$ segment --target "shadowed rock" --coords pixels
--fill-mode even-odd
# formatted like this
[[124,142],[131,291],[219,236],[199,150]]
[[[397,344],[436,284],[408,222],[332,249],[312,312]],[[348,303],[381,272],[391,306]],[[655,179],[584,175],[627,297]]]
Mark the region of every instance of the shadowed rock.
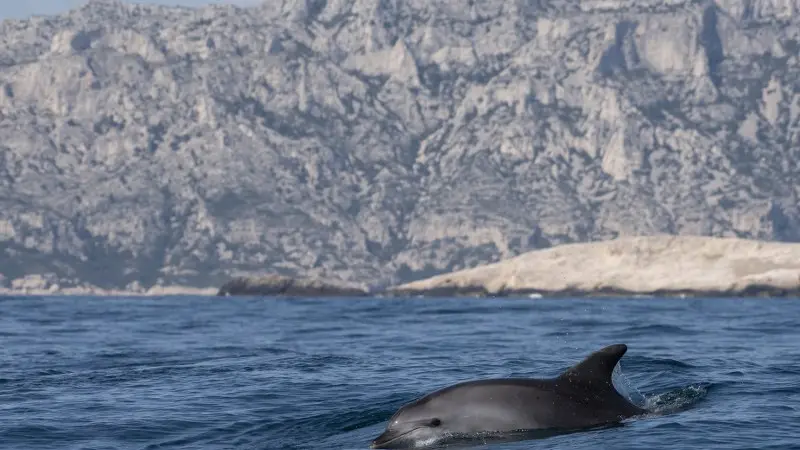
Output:
[[222,296],[234,295],[247,296],[361,296],[368,293],[367,289],[351,284],[347,284],[337,281],[314,278],[297,278],[279,275],[267,275],[256,277],[237,277],[224,284],[219,290],[217,295]]

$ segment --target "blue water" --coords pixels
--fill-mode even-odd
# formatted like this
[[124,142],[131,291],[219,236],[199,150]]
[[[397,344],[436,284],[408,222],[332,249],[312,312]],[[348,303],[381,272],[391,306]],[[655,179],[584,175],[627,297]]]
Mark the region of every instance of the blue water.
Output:
[[659,413],[625,422],[624,426],[534,440],[481,446],[488,449],[689,449],[786,449],[800,446],[800,301],[772,299],[583,299],[308,299],[176,297],[168,298],[5,298],[0,301],[0,447],[13,449],[366,449],[398,406],[432,390],[466,379],[513,376],[551,376],[607,344],[624,342],[630,346],[615,380],[620,390]]

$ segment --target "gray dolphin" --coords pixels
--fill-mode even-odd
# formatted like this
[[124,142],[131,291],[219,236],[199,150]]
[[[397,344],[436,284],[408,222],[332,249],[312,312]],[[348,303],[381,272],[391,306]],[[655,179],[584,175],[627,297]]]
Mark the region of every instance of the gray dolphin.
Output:
[[417,447],[443,444],[449,440],[472,436],[500,435],[528,430],[561,430],[570,431],[616,424],[626,418],[643,414],[647,411],[634,405],[616,391],[612,383],[612,372],[628,348],[623,343],[608,346],[591,354],[553,379],[529,379],[513,378],[480,380],[464,382],[438,390],[401,407],[389,420],[386,430],[373,441],[370,447],[376,449]]

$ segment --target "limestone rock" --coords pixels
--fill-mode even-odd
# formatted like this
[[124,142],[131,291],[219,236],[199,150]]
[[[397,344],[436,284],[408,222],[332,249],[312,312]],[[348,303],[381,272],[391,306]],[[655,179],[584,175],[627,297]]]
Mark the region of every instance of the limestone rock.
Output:
[[287,0],[246,8],[218,5],[190,8],[94,0],[66,14],[0,22],[0,269],[5,285],[34,290],[30,276],[49,277],[39,288],[112,290],[219,286],[236,275],[256,276],[265,273],[390,285],[508,258],[538,248],[636,235],[699,235],[785,241],[800,241],[800,16],[798,0],[627,0],[337,1]]
[[525,294],[568,295],[597,294],[637,295],[800,295],[800,244],[781,243],[729,238],[651,236],[617,239],[603,242],[570,244],[530,252],[496,263],[442,275],[398,286],[389,290],[392,294],[431,295],[521,295]]

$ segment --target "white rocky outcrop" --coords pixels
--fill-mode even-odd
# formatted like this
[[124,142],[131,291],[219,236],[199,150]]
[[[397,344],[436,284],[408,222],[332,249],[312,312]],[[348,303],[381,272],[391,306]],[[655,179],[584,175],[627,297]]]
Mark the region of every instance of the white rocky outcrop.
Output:
[[715,238],[692,236],[652,236],[617,239],[603,242],[570,244],[529,252],[504,261],[437,276],[392,288],[389,292],[407,294],[428,294],[517,295],[524,294],[573,295],[577,294],[660,295],[697,295],[800,294],[800,244],[769,242],[731,238]]

